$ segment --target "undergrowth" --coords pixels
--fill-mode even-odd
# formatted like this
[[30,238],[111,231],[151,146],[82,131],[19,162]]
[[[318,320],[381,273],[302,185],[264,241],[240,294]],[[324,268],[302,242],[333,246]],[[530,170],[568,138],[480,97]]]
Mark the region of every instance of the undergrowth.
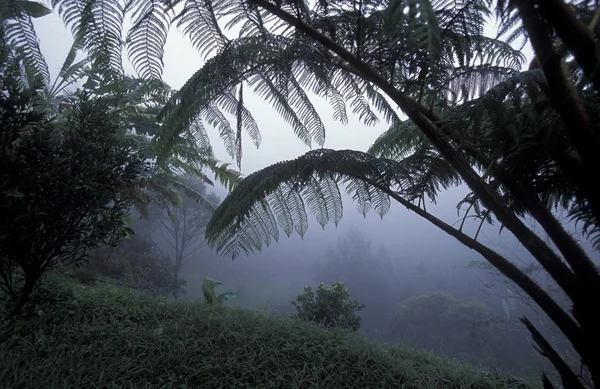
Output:
[[310,324],[238,308],[215,308],[199,303],[169,301],[111,285],[81,285],[57,276],[47,278],[34,297],[36,303],[18,320],[0,318],[0,387],[13,389],[98,388],[265,388],[360,388],[447,389],[531,389],[527,384],[509,377],[483,371],[429,353],[393,346],[373,344],[342,330],[326,330]]

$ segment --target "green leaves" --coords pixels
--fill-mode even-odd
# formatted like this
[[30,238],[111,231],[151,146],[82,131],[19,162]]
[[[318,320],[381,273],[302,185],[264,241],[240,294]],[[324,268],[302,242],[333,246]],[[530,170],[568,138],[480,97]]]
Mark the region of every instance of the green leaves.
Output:
[[148,78],[160,80],[164,65],[163,61],[164,49],[172,20],[172,17],[168,11],[168,7],[164,1],[158,0],[135,0],[128,3],[133,8],[132,15],[134,21],[133,25],[128,34],[126,41],[127,48],[130,59],[135,69],[142,78]]
[[391,44],[395,45],[401,40],[407,37],[406,31],[412,32],[408,36],[408,42],[402,42],[403,45],[410,45],[415,51],[424,50],[427,56],[427,60],[430,65],[438,61],[441,55],[441,46],[442,32],[437,19],[431,0],[391,0],[386,11],[386,22]]
[[325,285],[322,281],[318,286],[315,293],[311,287],[304,287],[304,294],[298,295],[295,301],[292,302],[296,309],[297,313],[292,316],[293,318],[318,324],[328,328],[346,328],[356,332],[360,328],[361,318],[355,313],[367,307],[356,300],[350,300],[348,292],[342,280],[331,285]]
[[231,292],[227,292],[216,295],[214,289],[217,286],[223,284],[221,282],[214,280],[210,278],[205,278],[202,283],[202,291],[205,298],[205,302],[210,305],[216,305],[221,304],[230,299],[235,297],[238,293]]
[[115,77],[123,74],[123,64],[122,55],[123,45],[122,38],[123,24],[126,10],[121,1],[109,0],[51,0],[52,7],[62,18],[66,26],[70,28],[76,41],[88,54],[96,65],[97,69],[101,69],[105,77]]
[[[48,84],[50,79],[49,70],[39,45],[39,41],[35,31],[32,19],[42,17],[48,14],[50,10],[42,4],[37,2],[22,0],[5,0],[0,3],[0,28],[4,39],[13,52],[15,57],[21,59],[25,68],[26,73],[30,75],[29,80],[30,85],[38,84],[34,87],[40,88]],[[6,64],[0,64],[1,67]]]
[[[26,280],[22,295],[27,297],[31,287],[43,273],[66,261],[75,263],[85,257],[89,250],[103,244],[111,244],[129,232],[124,219],[132,204],[132,197],[124,196],[129,186],[137,184],[147,172],[146,156],[134,148],[130,139],[123,139],[118,136],[119,126],[115,116],[107,113],[107,107],[85,95],[80,95],[73,109],[66,118],[64,126],[59,128],[41,113],[31,112],[33,94],[11,89],[8,94],[0,94],[0,123],[3,130],[0,134],[0,164],[3,168],[0,179],[0,289],[15,291],[21,280],[14,277],[19,268]],[[25,300],[20,299],[14,308],[16,314]]]
[[409,170],[399,163],[388,159],[380,159],[359,151],[319,149],[307,153],[297,159],[278,163],[249,175],[237,185],[226,199],[219,205],[207,227],[206,236],[209,244],[214,247],[221,253],[235,258],[242,252],[248,253],[261,249],[263,243],[269,245],[271,241],[279,238],[279,226],[289,236],[294,230],[302,236],[308,227],[307,208],[316,216],[317,221],[322,227],[331,222],[337,225],[341,219],[343,212],[342,200],[338,185],[346,186],[347,191],[356,202],[360,212],[364,214],[373,209],[382,217],[388,212],[390,205],[389,195],[392,190],[405,191],[411,187],[412,179]]

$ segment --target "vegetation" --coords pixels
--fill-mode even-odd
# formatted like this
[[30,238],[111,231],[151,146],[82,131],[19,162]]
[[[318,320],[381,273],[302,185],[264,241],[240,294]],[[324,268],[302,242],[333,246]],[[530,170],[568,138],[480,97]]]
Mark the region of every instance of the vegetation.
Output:
[[329,285],[325,285],[322,281],[316,289],[316,294],[311,287],[305,287],[303,294],[297,296],[296,300],[292,302],[296,309],[296,313],[291,317],[304,321],[312,322],[328,328],[336,327],[349,329],[356,332],[360,327],[361,319],[356,313],[366,307],[355,299],[350,300],[347,288],[345,288],[343,280]]
[[237,295],[237,293],[231,292],[227,292],[216,295],[215,290],[214,292],[215,287],[222,284],[221,282],[214,280],[210,278],[205,278],[202,283],[202,291],[205,299],[205,303],[209,305],[216,305],[221,304]]
[[[31,19],[51,12],[41,3],[17,0],[0,6],[0,68],[3,93],[1,97],[3,165],[0,193],[4,208],[0,234],[0,286],[13,298],[13,315],[21,310],[41,274],[61,264],[76,265],[95,247],[115,246],[120,237],[131,235],[127,217],[134,205],[143,216],[147,216],[148,206],[153,203],[166,207],[181,204],[181,193],[193,198],[212,213],[215,198],[208,198],[186,186],[182,172],[213,184],[201,169],[208,166],[224,186],[232,186],[240,175],[215,159],[210,148],[192,137],[177,137],[175,145],[168,156],[158,158],[156,145],[146,137],[155,135],[162,125],[156,119],[156,111],[172,92],[163,82],[135,78],[112,72],[97,57],[91,56],[80,62],[73,62],[82,47],[81,42],[75,42],[64,63],[55,82],[50,84],[46,61],[41,54]],[[170,291],[176,295],[182,285],[177,273],[182,261],[181,254],[171,268]],[[66,87],[86,78],[82,91],[70,92]],[[164,271],[164,257],[152,264]],[[153,288],[162,289],[161,281],[154,275]],[[131,276],[127,270],[120,275]]]
[[[150,185],[168,197],[180,183],[174,171],[181,170],[206,178],[200,168],[207,165],[233,191],[215,212],[206,232],[209,243],[231,257],[254,251],[279,238],[279,226],[288,236],[295,230],[302,236],[307,228],[307,205],[321,225],[341,220],[343,209],[339,186],[345,186],[363,214],[374,208],[383,218],[393,199],[478,253],[522,290],[549,316],[575,349],[597,389],[600,385],[600,326],[596,298],[600,293],[600,275],[598,268],[553,212],[563,210],[582,227],[583,234],[600,248],[600,189],[592,180],[600,163],[599,100],[598,3],[587,0],[471,0],[467,1],[423,0],[339,0],[302,3],[289,1],[249,0],[156,3],[134,2],[124,8],[119,0],[56,0],[51,2],[74,32],[74,53],[84,48],[91,64],[90,86],[125,114],[119,115],[121,125],[131,126],[129,119],[139,114],[150,115],[155,173],[141,185],[131,185],[128,198],[140,197],[143,214]],[[267,167],[234,186],[238,175],[216,164],[208,143],[204,124],[217,127],[230,155],[241,165],[243,130],[259,146],[259,128],[243,101],[248,88],[270,101],[307,145],[323,146],[326,129],[309,96],[310,92],[330,100],[336,120],[348,122],[347,104],[367,126],[377,122],[380,113],[391,126],[368,151],[318,149],[294,160]],[[511,261],[464,232],[462,224],[456,229],[425,210],[426,197],[435,202],[440,190],[465,183],[472,191],[458,206],[467,205],[464,214],[509,229],[570,301],[565,306]],[[48,13],[46,6],[21,0],[11,0],[0,8],[3,66],[17,63],[22,81],[32,90],[47,89],[50,74],[41,54],[31,19]],[[161,82],[163,48],[170,25],[179,25],[208,60],[180,91],[170,91]],[[539,350],[555,366],[566,389],[582,389],[585,374],[579,374],[525,316],[521,319]],[[528,39],[537,55],[527,71],[521,69],[524,57],[508,43],[520,38]],[[122,56],[124,39],[134,66],[145,80],[124,77]],[[485,21],[493,14],[500,20],[499,39],[483,35]],[[548,236],[548,243],[523,222],[524,216],[534,220]],[[134,26],[123,40],[123,20],[133,15]],[[144,100],[151,95],[160,96],[154,107]],[[16,187],[6,187],[1,193],[9,198]],[[225,34],[235,27],[238,38],[232,39]],[[41,229],[45,224],[31,223],[29,229]],[[49,111],[36,100],[36,111]],[[544,373],[544,387],[554,387]],[[223,111],[236,117],[233,126]],[[26,276],[24,291],[33,288]],[[76,56],[70,53],[67,70]],[[133,96],[133,105],[121,98]],[[222,28],[222,15],[230,21]],[[63,250],[60,242],[50,249]],[[401,119],[396,107],[409,119]],[[78,239],[80,230],[68,236]],[[93,238],[91,246],[104,239]]]
[[447,388],[450,381],[456,389],[527,389],[532,387],[514,379],[410,349],[372,344],[352,334],[329,331],[311,324],[240,309],[215,310],[209,305],[156,299],[132,290],[104,284],[83,287],[56,277],[47,277],[38,291],[38,303],[30,317],[0,322],[0,354],[3,362],[0,377],[1,387],[54,388],[64,387],[91,388],[125,387],[129,388],[234,387],[287,388],[339,387],[356,388],[377,387],[427,389]]
[[461,301],[448,294],[437,292],[433,292],[418,296],[415,296],[400,302],[390,314],[389,331],[391,337],[410,345],[422,347],[429,350],[434,350],[452,357],[461,357],[472,362],[478,361],[487,365],[493,365],[492,359],[496,357],[495,353],[502,334],[494,324],[491,311],[483,304],[475,301],[469,302]]
[[106,107],[82,94],[66,119],[65,129],[57,129],[53,122],[30,110],[34,95],[20,89],[15,82],[6,76],[5,83],[9,92],[0,96],[0,146],[3,151],[0,156],[1,176],[0,201],[2,205],[0,220],[0,286],[12,299],[11,314],[16,315],[22,309],[42,274],[65,262],[76,263],[84,258],[91,249],[103,244],[112,244],[122,236],[129,233],[125,218],[133,200],[122,195],[128,187],[137,183],[147,172],[145,157],[131,142],[120,138],[114,117],[106,112]]
[[[346,122],[346,101],[367,125],[378,121],[369,103],[381,111],[393,127],[367,154],[359,151],[315,150],[294,160],[268,167],[247,177],[220,205],[206,231],[210,244],[232,257],[258,249],[279,237],[279,226],[288,236],[295,230],[302,235],[307,229],[306,205],[323,225],[332,220],[337,225],[343,213],[339,185],[345,185],[363,214],[373,208],[382,216],[388,211],[392,198],[477,252],[529,295],[562,331],[580,355],[596,387],[600,384],[600,337],[594,297],[600,294],[600,273],[588,255],[552,213],[558,206],[583,225],[586,236],[597,237],[600,230],[600,191],[589,179],[594,173],[600,141],[596,124],[598,81],[593,70],[598,61],[595,41],[598,4],[587,1],[571,1],[572,9],[563,0],[495,2],[501,35],[509,34],[508,41],[527,35],[538,57],[528,71],[521,71],[523,56],[505,41],[483,36],[483,24],[492,12],[492,1],[449,2],[445,1],[330,1],[308,4],[264,0],[211,2],[203,11],[215,17],[192,16],[181,19],[199,50],[217,51],[164,108],[160,117],[173,124],[161,135],[166,139],[181,132],[201,114],[209,102],[237,93],[238,132],[244,128],[243,90],[245,84],[270,101],[307,145],[323,145],[325,128],[306,91],[313,92],[330,100],[336,119]],[[440,189],[465,183],[472,191],[462,203],[483,222],[498,222],[518,239],[570,299],[571,309],[565,308],[508,259],[464,233],[425,211],[425,197],[435,200]],[[547,356],[560,373],[564,386],[580,389],[584,383],[527,318],[521,318],[543,355]],[[241,38],[228,39],[216,20],[223,12],[244,26]],[[552,242],[552,247],[522,221],[524,215],[536,221]],[[409,118],[401,121],[390,101]],[[516,118],[514,122],[496,121],[497,117]],[[200,30],[217,32],[213,34],[193,35]],[[152,28],[166,32],[166,24]],[[573,52],[574,60],[562,57]]]

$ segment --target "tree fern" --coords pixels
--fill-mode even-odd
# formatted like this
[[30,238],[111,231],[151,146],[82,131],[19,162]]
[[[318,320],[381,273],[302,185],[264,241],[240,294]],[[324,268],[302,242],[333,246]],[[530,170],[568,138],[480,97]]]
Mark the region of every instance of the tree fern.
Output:
[[52,11],[41,3],[27,0],[5,0],[0,5],[0,28],[2,31],[3,38],[11,49],[23,62],[26,72],[40,77],[43,86],[48,85],[50,81],[50,76],[47,64],[44,57],[41,52],[37,35],[33,23],[33,18],[39,18],[48,14]]
[[56,10],[73,34],[74,38],[96,63],[97,69],[103,69],[106,75],[114,74],[119,75],[123,73],[123,67],[122,52],[123,48],[122,35],[124,18],[127,7],[121,1],[115,0],[51,0],[52,8]]
[[235,257],[242,252],[248,253],[260,249],[262,245],[278,239],[278,226],[289,236],[295,230],[301,237],[307,230],[307,209],[316,216],[317,221],[322,227],[331,222],[337,225],[341,219],[343,211],[342,200],[338,185],[344,185],[350,195],[356,202],[360,212],[364,214],[373,209],[382,217],[388,212],[390,205],[389,193],[393,189],[401,192],[410,187],[412,179],[409,172],[400,164],[392,160],[380,159],[359,151],[319,149],[310,152],[294,160],[278,163],[249,175],[235,187],[228,197],[219,205],[207,228],[207,240],[221,253]]

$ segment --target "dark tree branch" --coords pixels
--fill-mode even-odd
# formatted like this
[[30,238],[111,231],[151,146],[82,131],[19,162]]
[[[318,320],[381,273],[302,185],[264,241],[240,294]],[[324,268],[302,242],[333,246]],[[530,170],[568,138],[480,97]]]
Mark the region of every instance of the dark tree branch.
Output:
[[542,15],[550,24],[564,43],[573,54],[576,60],[583,70],[586,76],[593,84],[597,91],[600,91],[600,60],[597,45],[591,32],[585,24],[579,20],[573,9],[562,0],[536,0],[535,2]]
[[550,344],[528,319],[524,316],[519,320],[524,324],[531,334],[538,347],[539,347],[538,352],[549,360],[558,371],[565,389],[586,389],[576,375]]

